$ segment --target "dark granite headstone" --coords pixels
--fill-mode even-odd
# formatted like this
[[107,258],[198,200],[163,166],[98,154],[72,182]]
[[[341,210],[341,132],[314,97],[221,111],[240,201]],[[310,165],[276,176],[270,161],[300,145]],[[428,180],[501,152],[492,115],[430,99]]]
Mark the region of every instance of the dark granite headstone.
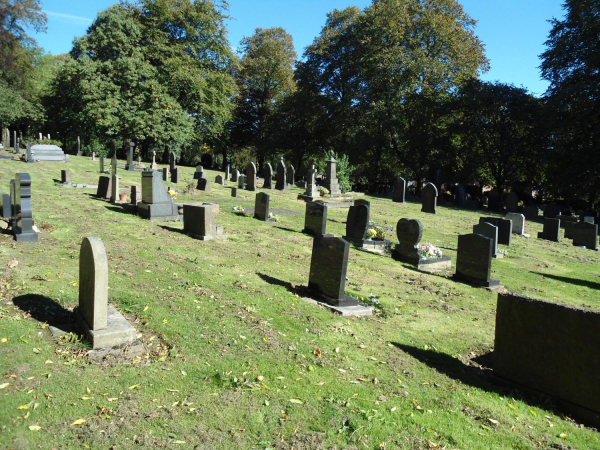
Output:
[[294,168],[291,164],[288,166],[286,180],[288,185],[293,186],[294,186],[295,174],[295,170]]
[[240,174],[238,177],[238,188],[242,189],[242,190],[246,188],[247,180],[247,179],[246,175]]
[[233,197],[237,197],[237,193],[238,189],[234,187],[235,188],[232,188],[231,192],[231,196]]
[[397,202],[404,203],[405,201],[406,187],[406,183],[405,179],[401,177],[397,177],[395,180],[394,185],[393,198],[393,202]]
[[183,209],[184,232],[197,239],[202,240],[210,240],[222,236],[223,231],[222,226],[215,225],[212,205],[190,205],[184,204]]
[[240,174],[239,170],[235,169],[234,168],[231,174],[231,180],[233,183],[237,183],[238,182],[238,178]]
[[422,237],[423,229],[422,223],[418,220],[402,218],[397,222],[396,232],[399,243],[395,247],[392,253],[392,257],[397,260],[415,265],[418,265],[421,258],[421,254],[419,248],[419,244]]
[[286,190],[287,188],[286,175],[286,168],[282,157],[277,166],[276,183],[275,189],[280,190]]
[[339,187],[339,183],[336,170],[337,165],[337,161],[333,158],[333,152],[331,152],[331,156],[327,161],[325,178],[324,183],[325,187],[329,190],[332,197],[341,195],[341,191]]
[[512,241],[512,221],[509,219],[500,218],[496,217],[480,217],[479,223],[487,222],[498,227],[498,244],[510,246]]
[[585,247],[591,250],[597,250],[598,236],[598,225],[592,224],[585,222],[579,222],[572,225],[573,246]]
[[104,156],[101,156],[99,159],[100,173],[105,173],[105,160]]
[[559,214],[560,216],[560,208],[555,202],[551,202],[551,203],[547,205],[544,211],[543,217],[546,218],[556,218]]
[[205,178],[205,174],[203,170],[203,166],[202,165],[198,165],[195,167],[195,171],[193,175],[193,179],[196,179]]
[[507,212],[516,213],[520,210],[518,204],[519,200],[518,195],[514,192],[510,192],[506,197],[506,206]]
[[263,169],[264,182],[263,187],[265,189],[272,189],[272,181],[273,171],[271,165],[268,163],[266,163]]
[[305,221],[305,226],[302,232],[313,235],[318,236],[326,235],[327,211],[327,205],[320,202],[306,202]]
[[526,220],[534,220],[538,218],[539,214],[539,209],[537,205],[530,205],[524,208],[523,208],[522,212],[525,217]]
[[273,221],[269,217],[269,209],[270,198],[269,194],[264,193],[260,192],[256,194],[255,203],[255,207],[254,218],[264,221]]
[[370,210],[370,202],[363,200],[356,200],[353,206],[350,207],[348,212],[346,224],[346,233],[343,237],[346,241],[350,242],[359,247],[361,247],[364,241],[369,222]]
[[497,248],[498,238],[498,227],[490,223],[486,222],[483,222],[473,226],[473,233],[482,235],[492,240],[493,243],[492,248],[492,256],[495,258],[502,258],[503,254],[499,253]]
[[10,194],[2,194],[2,217],[6,219],[11,219],[13,215],[12,212]]
[[169,168],[171,172],[176,168],[176,164],[177,158],[175,153],[174,152],[170,152],[169,157]]
[[436,212],[437,201],[438,193],[437,189],[433,183],[427,183],[427,185],[423,188],[422,193],[422,212],[431,213],[435,214]]
[[246,185],[246,189],[250,191],[256,191],[257,189],[256,182],[257,170],[255,165],[253,162],[249,162],[246,167],[246,174],[247,180]]
[[110,202],[115,204],[118,200],[119,202],[120,186],[120,177],[117,175],[112,175],[111,180],[111,191]]
[[71,178],[70,171],[68,170],[61,170],[61,182],[62,184],[71,185]]
[[467,199],[466,196],[466,191],[464,185],[460,184],[456,187],[455,198],[455,202],[457,207],[464,207]]
[[559,242],[560,234],[560,219],[556,219],[544,218],[543,221],[543,231],[538,233],[538,238],[547,240],[552,241]]
[[208,192],[211,191],[211,186],[209,181],[205,178],[201,178],[197,180],[197,184],[196,189],[202,191]]
[[162,181],[160,172],[150,170],[142,172],[142,200],[138,205],[137,212],[139,216],[153,220],[179,220],[178,208],[173,202],[172,197],[168,193]]
[[135,143],[130,141],[129,146],[128,157],[127,161],[126,170],[129,171],[134,171],[134,151]]
[[97,192],[95,197],[106,199],[110,199],[112,191],[112,184],[111,177],[107,176],[100,176],[99,178]]
[[479,234],[469,234],[458,236],[458,243],[455,279],[473,285],[491,288],[500,286],[499,280],[490,278],[491,270],[493,246],[492,240]]
[[179,182],[179,168],[177,167],[173,167],[175,168],[171,169],[170,176],[171,183],[178,184]]
[[164,181],[168,181],[169,175],[169,169],[165,167],[165,168],[162,169],[162,180]]
[[508,212],[504,218],[512,221],[512,233],[518,235],[523,236],[527,236],[524,231],[525,221],[525,217],[523,214]]
[[215,178],[215,184],[224,185],[223,175],[217,175]]
[[17,173],[15,179],[15,206],[13,211],[14,217],[12,221],[12,226],[14,237],[17,242],[25,242],[38,243],[38,234],[33,229],[34,222],[32,216],[31,189],[31,178],[29,174],[25,173]]
[[314,237],[312,252],[308,288],[311,292],[312,296],[330,305],[342,307],[358,305],[358,300],[345,294],[345,286],[349,249],[349,243],[343,239],[330,236]]
[[488,211],[499,213],[503,212],[503,207],[500,194],[496,188],[488,192]]

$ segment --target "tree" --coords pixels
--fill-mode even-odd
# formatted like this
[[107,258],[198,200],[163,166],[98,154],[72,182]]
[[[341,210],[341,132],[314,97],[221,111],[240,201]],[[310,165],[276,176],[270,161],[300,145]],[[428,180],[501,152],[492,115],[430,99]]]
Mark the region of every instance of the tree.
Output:
[[542,54],[541,75],[551,83],[545,96],[547,102],[549,114],[547,121],[551,128],[554,166],[557,170],[551,174],[556,195],[572,201],[586,199],[591,207],[597,207],[600,197],[600,57],[598,50],[600,46],[600,6],[597,0],[566,0],[563,7],[566,11],[564,20],[552,19],[552,29],[545,44],[548,49]]
[[277,125],[273,123],[273,118],[277,108],[285,98],[294,92],[293,65],[296,57],[291,36],[282,28],[271,28],[267,29],[257,28],[254,34],[250,37],[244,37],[240,44],[241,59],[239,70],[236,75],[239,92],[236,102],[236,108],[234,122],[232,127],[234,139],[238,146],[252,146],[255,151],[258,164],[262,167],[272,147],[273,130]]

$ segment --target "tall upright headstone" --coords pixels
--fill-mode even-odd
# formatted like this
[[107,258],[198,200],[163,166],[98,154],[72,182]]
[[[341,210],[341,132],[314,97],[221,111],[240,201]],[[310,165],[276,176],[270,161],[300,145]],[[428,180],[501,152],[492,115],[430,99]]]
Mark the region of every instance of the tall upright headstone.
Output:
[[477,234],[468,234],[466,235],[459,235],[458,242],[455,279],[461,281],[478,286],[491,288],[500,286],[499,280],[490,278],[491,272],[493,244],[492,240],[484,236]]
[[240,174],[238,177],[238,188],[241,189],[245,189],[247,184],[247,179],[246,175]]
[[498,244],[510,246],[512,242],[512,222],[510,219],[494,217],[480,217],[479,222],[480,223],[486,222],[494,225],[498,227]]
[[165,166],[162,170],[162,177],[163,181],[168,181],[169,177],[169,169],[166,167]]
[[14,153],[19,153],[19,146],[17,137],[17,133],[15,130],[13,133],[13,147]]
[[522,211],[524,216],[526,220],[534,220],[538,218],[539,216],[539,209],[537,205],[532,205],[525,207]]
[[455,200],[456,206],[460,207],[464,207],[467,201],[466,194],[465,186],[461,184],[459,184],[456,188],[455,196]]
[[343,239],[359,247],[361,247],[365,238],[366,233],[369,222],[370,212],[370,202],[361,199],[354,202],[354,205],[349,208],[346,224],[346,233]]
[[497,189],[492,189],[488,194],[488,211],[499,213],[503,212],[503,206],[502,202],[501,195]]
[[100,176],[99,178],[97,191],[96,196],[102,199],[110,199],[112,194],[112,181],[111,177],[107,176]]
[[306,180],[306,189],[304,195],[299,195],[298,198],[307,201],[313,201],[320,196],[318,189],[316,185],[315,177],[317,170],[313,164],[307,171]]
[[154,151],[152,152],[153,156],[152,159],[151,170],[158,170],[158,166],[156,162],[156,151]]
[[327,161],[326,172],[325,187],[329,190],[332,197],[341,195],[341,191],[339,187],[339,182],[337,178],[337,171],[336,173],[337,162],[334,157],[332,151],[330,157]]
[[153,220],[179,220],[178,207],[173,202],[172,196],[168,194],[161,178],[160,172],[151,170],[142,172],[142,200],[138,205],[137,211],[139,216]]
[[33,229],[34,224],[32,214],[31,191],[31,176],[27,173],[17,173],[15,179],[14,185],[15,193],[14,198],[12,228],[16,242],[25,242],[38,243],[38,235]]
[[287,188],[286,175],[286,168],[282,157],[277,165],[276,184],[275,188],[278,190],[286,190]]
[[272,189],[272,181],[273,171],[270,163],[266,163],[263,169],[264,182],[263,187],[265,189]]
[[431,213],[435,214],[436,212],[438,193],[436,186],[432,183],[427,183],[425,187],[423,188],[422,193],[422,212]]
[[198,178],[196,189],[202,191],[208,192],[211,191],[211,185],[208,179],[204,178],[200,178],[199,180]]
[[495,258],[503,258],[503,254],[498,252],[498,227],[490,223],[486,222],[481,222],[478,224],[473,226],[473,233],[482,235],[492,240],[493,243],[492,248],[492,256]]
[[61,170],[61,183],[64,185],[71,185],[71,175],[69,170],[63,170],[65,169]]
[[111,160],[111,175],[116,175],[117,173],[117,161],[116,152],[115,154]]
[[538,239],[542,239],[557,242],[559,242],[560,236],[560,219],[543,218],[543,231],[538,233]]
[[105,173],[105,157],[103,156],[102,155],[99,159],[100,174],[101,173]]
[[225,172],[225,181],[226,181],[230,179],[230,166],[228,165],[226,165]]
[[254,218],[259,220],[266,221],[273,221],[269,218],[270,208],[270,198],[269,194],[262,192],[256,193],[255,201],[255,205]]
[[514,192],[510,192],[506,197],[505,202],[506,200],[506,208],[509,213],[517,213],[519,210],[518,202],[519,204],[519,199],[518,195]]
[[293,166],[293,165],[290,164],[288,167],[287,172],[287,184],[291,186],[294,186],[295,182],[295,170]]
[[31,143],[29,142],[27,142],[26,156],[27,162],[28,163],[33,163],[35,162],[32,151]]
[[2,217],[6,219],[11,219],[13,215],[12,212],[12,208],[10,194],[2,194]]
[[169,157],[169,167],[170,171],[172,171],[176,168],[176,164],[177,158],[175,152],[170,152]]
[[327,213],[327,205],[321,202],[306,202],[305,219],[305,225],[302,232],[316,236],[321,236],[326,235]]
[[406,189],[406,182],[404,178],[397,176],[394,182],[394,186],[393,201],[396,202],[404,203],[405,201]]
[[576,246],[584,247],[591,250],[597,250],[598,236],[598,225],[586,222],[580,222],[572,225],[572,233],[573,245]]
[[238,177],[240,173],[238,169],[233,169],[232,173],[231,174],[231,180],[233,183],[237,183],[238,179]]
[[524,229],[525,223],[525,217],[523,214],[515,213],[506,213],[505,219],[512,220],[512,233],[518,235],[523,236],[527,236]]
[[556,218],[559,214],[560,216],[560,207],[554,202],[550,202],[546,207],[544,211],[543,217],[546,218]]
[[129,171],[134,171],[134,151],[135,143],[133,142],[129,142],[128,156],[127,161],[126,170]]
[[257,170],[255,165],[253,162],[249,162],[246,167],[246,176],[247,178],[246,189],[250,191],[256,191],[257,187],[256,186],[256,180]]
[[18,155],[22,154],[21,153],[21,139],[17,138],[17,144],[15,148],[15,153]]
[[110,202],[115,204],[118,200],[119,202],[120,186],[120,178],[117,174],[111,176],[111,191]]
[[201,240],[211,240],[216,238],[223,239],[223,227],[215,225],[212,205],[190,205],[184,204],[183,211],[184,231],[192,237]]

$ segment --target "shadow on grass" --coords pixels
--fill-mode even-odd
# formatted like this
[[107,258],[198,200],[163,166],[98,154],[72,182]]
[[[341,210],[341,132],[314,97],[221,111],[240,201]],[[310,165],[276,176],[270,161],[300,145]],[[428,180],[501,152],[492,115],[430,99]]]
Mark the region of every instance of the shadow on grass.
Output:
[[159,225],[159,227],[167,231],[172,232],[180,233],[181,234],[187,236],[187,233],[182,229],[177,228],[168,226],[166,225]]
[[28,313],[34,319],[38,321],[55,327],[60,328],[68,324],[73,324],[74,320],[73,313],[60,305],[54,300],[46,296],[35,294],[27,294],[13,298],[14,305],[21,310]]
[[303,291],[301,287],[296,288],[290,283],[270,276],[262,273],[257,273],[258,276],[264,281],[270,284],[283,287],[293,294],[304,295]]
[[303,232],[297,230],[285,227],[284,227],[277,226],[273,227],[284,231],[290,232],[301,233]]
[[129,215],[133,215],[132,214],[121,207],[115,206],[105,206],[106,208],[107,209],[111,211]]
[[557,281],[590,288],[596,290],[600,290],[600,283],[584,280],[548,274],[537,272],[531,272],[531,273],[543,276],[543,277],[553,279]]
[[[398,262],[402,264],[405,269],[410,270],[416,272],[420,274],[424,274],[439,277],[448,280],[452,280],[452,274],[448,275],[444,275],[444,271],[435,272],[437,271],[430,271],[420,270],[417,268],[407,263]],[[448,269],[449,272],[452,269]]]

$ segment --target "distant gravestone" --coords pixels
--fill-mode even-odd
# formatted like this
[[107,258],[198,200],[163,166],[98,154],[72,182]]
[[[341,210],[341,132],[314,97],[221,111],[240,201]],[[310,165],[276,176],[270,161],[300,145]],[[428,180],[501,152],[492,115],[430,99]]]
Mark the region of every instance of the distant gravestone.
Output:
[[226,165],[225,172],[225,179],[226,181],[230,179],[230,166],[228,165]]
[[496,217],[480,217],[479,223],[487,222],[498,227],[498,244],[510,246],[512,242],[512,221],[509,219],[500,218]]
[[488,211],[500,213],[503,209],[501,195],[497,189],[492,189],[488,194]]
[[316,236],[321,236],[326,235],[327,211],[327,205],[321,202],[306,202],[305,219],[305,225],[302,232]]
[[61,170],[61,183],[65,185],[71,185],[71,178],[70,171],[68,170]]
[[162,180],[164,181],[168,181],[169,177],[169,169],[165,167],[165,168],[162,169]]
[[193,176],[193,179],[196,179],[205,178],[205,174],[203,170],[203,166],[201,165],[197,165],[195,168],[195,172]]
[[276,184],[275,188],[278,190],[287,190],[286,172],[286,168],[284,163],[283,158],[281,158],[277,166],[276,180]]
[[2,217],[6,219],[9,219],[13,217],[10,198],[10,194],[2,194]]
[[473,210],[478,210],[480,205],[479,204],[479,200],[473,198],[469,198],[465,201],[464,205],[466,209]]
[[263,169],[264,182],[263,187],[265,189],[272,189],[272,181],[273,171],[271,165],[268,163],[266,163]]
[[144,171],[142,174],[142,200],[138,205],[137,212],[140,217],[152,220],[179,220],[178,207],[173,202],[171,195],[169,195],[162,181],[160,172],[154,171]]
[[217,175],[215,178],[215,184],[224,185],[223,175]]
[[349,249],[349,243],[343,239],[330,236],[325,236],[321,237],[315,237],[313,244],[309,277],[308,288],[313,297],[323,301],[328,304],[337,307],[347,307],[358,306],[358,300],[345,294],[345,287]]
[[117,158],[115,153],[111,159],[111,175],[115,175],[117,174],[118,164]]
[[140,202],[142,201],[142,193],[141,188],[140,186],[132,185],[130,189],[130,203],[134,205],[136,205]]
[[353,206],[350,207],[348,212],[346,224],[346,233],[343,237],[345,240],[352,243],[358,247],[362,247],[369,222],[370,210],[370,202],[363,200],[356,200]]
[[468,234],[458,236],[458,243],[455,279],[459,281],[478,286],[492,288],[500,286],[499,280],[490,278],[491,270],[493,245],[492,240],[484,236],[477,234]]
[[460,207],[464,207],[466,203],[467,199],[466,198],[466,191],[464,185],[460,184],[456,187],[455,198],[455,200],[456,206]]
[[92,152],[92,161],[95,161],[96,159],[96,152],[94,152],[96,151]]
[[205,178],[201,178],[197,180],[197,184],[196,189],[202,191],[208,192],[211,191],[211,186],[209,180]]
[[405,179],[401,177],[397,177],[395,180],[394,184],[393,201],[396,202],[404,203],[405,201],[406,187],[406,183]]
[[330,157],[327,161],[326,172],[325,186],[330,192],[330,196],[332,197],[341,195],[341,190],[340,190],[336,172],[337,161],[333,158],[333,153],[332,151]]
[[597,250],[598,236],[598,225],[592,224],[585,222],[579,222],[572,226],[573,245],[575,246],[584,247],[591,250]]
[[96,196],[103,199],[110,199],[112,192],[112,184],[111,177],[107,176],[100,176],[99,178],[97,191]]
[[567,239],[573,239],[573,226],[578,222],[577,217],[573,216],[559,215],[556,218],[560,220],[561,227],[565,229],[564,236]]
[[514,192],[510,192],[506,197],[506,207],[507,211],[512,213],[516,213],[520,210],[518,205],[519,201],[518,195]]
[[240,174],[238,177],[238,188],[243,190],[244,189],[246,188],[247,183],[247,179],[246,175]]
[[129,146],[128,157],[127,161],[126,170],[129,171],[134,171],[134,151],[135,143],[130,141]]
[[523,214],[515,213],[507,213],[504,219],[508,219],[512,221],[512,233],[518,235],[523,236],[527,236],[524,231],[525,221],[525,217]]
[[[77,136],[77,156],[81,156],[81,147],[80,136]],[[95,160],[95,152],[92,152],[92,160]]]
[[581,219],[582,223],[583,222],[594,224],[595,222],[595,217],[593,216],[582,216]]
[[15,191],[14,198],[14,204],[12,208],[13,218],[11,222],[15,240],[18,242],[23,242],[38,243],[38,235],[33,229],[34,224],[32,214],[31,191],[31,176],[27,173],[17,173],[15,178],[14,187]]
[[232,188],[231,192],[231,196],[233,197],[237,197],[237,188],[233,187],[235,188]]
[[250,191],[256,191],[257,188],[256,183],[257,170],[255,165],[253,162],[249,162],[246,167],[246,172],[247,180],[246,189]]
[[100,172],[101,173],[105,173],[105,160],[104,156],[102,156],[99,158]]
[[560,208],[555,202],[551,202],[551,203],[547,205],[545,209],[543,214],[544,218],[556,218],[559,214],[560,216]]
[[315,177],[317,170],[313,164],[307,171],[306,180],[306,189],[304,194],[298,196],[298,198],[307,201],[313,201],[321,196],[319,192],[315,181]]
[[156,151],[153,151],[153,157],[152,159],[151,170],[158,170],[158,166],[156,162]]
[[119,202],[120,185],[119,180],[120,182],[120,177],[114,174],[111,178],[111,191],[110,202],[115,204],[118,200]]
[[270,195],[262,192],[256,193],[255,204],[254,218],[263,221],[272,221],[274,220],[269,218],[270,206]]
[[427,183],[427,185],[423,188],[422,193],[422,212],[431,213],[435,214],[436,212],[437,201],[438,193],[437,189],[433,183]]
[[97,237],[85,237],[81,245],[79,267],[79,305],[75,312],[75,316],[92,344],[93,349],[116,347],[134,342],[137,338],[136,331],[122,315],[113,307],[108,304],[108,261],[104,245],[101,239]]
[[486,237],[492,240],[492,257],[497,258],[503,258],[503,254],[499,253],[497,245],[498,243],[498,227],[490,223],[486,222],[483,222],[473,226],[473,233],[481,235]]
[[187,204],[183,206],[183,211],[184,231],[192,237],[201,240],[222,239],[226,236],[223,235],[223,227],[215,225],[212,205],[205,205],[199,206]]
[[235,169],[234,169],[231,174],[231,181],[235,183],[237,183],[239,174],[240,174],[239,170]]
[[291,186],[294,186],[295,175],[295,171],[294,167],[290,164],[287,170],[287,184]]
[[177,158],[175,153],[174,152],[170,152],[169,157],[169,168],[171,172],[176,168],[176,164]]
[[559,242],[560,236],[560,220],[556,219],[544,218],[543,221],[543,231],[538,233],[538,238],[541,239],[557,242]]
[[179,169],[178,167],[174,167],[171,171],[170,173],[170,177],[171,183],[178,184],[179,182]]
[[522,212],[525,217],[526,220],[534,220],[538,218],[539,216],[539,209],[537,205],[530,205],[524,208],[523,208]]

